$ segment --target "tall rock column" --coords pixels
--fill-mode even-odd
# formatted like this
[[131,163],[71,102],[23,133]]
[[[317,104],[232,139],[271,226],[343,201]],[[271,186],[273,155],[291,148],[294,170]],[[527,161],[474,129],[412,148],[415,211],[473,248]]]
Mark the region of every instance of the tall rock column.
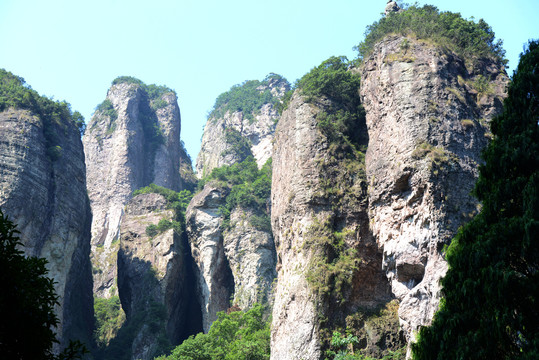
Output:
[[[256,80],[246,82],[241,85],[234,86],[230,91],[223,94],[218,98],[215,109],[210,115],[204,129],[201,147],[196,163],[197,176],[202,177],[209,175],[213,169],[225,165],[230,165],[243,161],[249,153],[253,155],[260,168],[272,155],[272,141],[276,124],[279,118],[279,114],[275,106],[289,89],[291,85],[285,79],[275,74],[270,74],[264,81],[260,82]],[[244,104],[236,103],[238,98],[244,100]],[[260,105],[258,107],[248,108],[255,103]],[[239,138],[243,138],[243,143],[238,143]],[[223,99],[221,104],[219,99]]]
[[[408,339],[413,339],[412,333],[421,326],[429,323],[438,306],[440,295],[439,279],[444,275],[447,268],[442,252],[443,245],[449,243],[459,227],[477,212],[479,205],[470,193],[475,182],[481,151],[488,141],[488,121],[500,110],[507,77],[504,70],[488,59],[479,59],[475,67],[467,68],[464,60],[451,53],[415,40],[398,36],[389,36],[376,45],[372,54],[363,64],[361,94],[366,113],[369,137],[366,164],[369,187],[369,213],[373,233],[384,254],[383,267],[391,284],[393,293],[401,302],[399,312],[400,321]],[[478,87],[479,82],[486,82],[486,87]]]
[[89,260],[91,215],[89,202],[86,192],[86,173],[83,150],[79,131],[73,123],[46,121],[30,111],[10,108],[0,113],[0,207],[18,226],[25,253],[30,256],[44,257],[47,261],[48,274],[54,281],[54,289],[59,298],[56,311],[59,321],[57,332],[61,347],[67,345],[69,339],[79,340],[91,343],[93,323],[91,264]]
[[[336,133],[323,132],[318,122],[339,105],[323,98],[309,104],[296,92],[281,119],[276,132],[273,163],[272,200],[271,218],[278,259],[277,265],[278,279],[275,294],[271,340],[271,359],[321,359],[333,328],[345,326],[347,316],[384,305],[392,299],[388,286],[379,266],[382,257],[369,231],[367,209],[367,199],[362,157]],[[353,140],[359,146],[366,144],[366,129],[364,124],[358,124],[359,136]]]
[[99,106],[89,124],[83,139],[88,170],[88,192],[93,212],[92,233],[92,259],[94,270],[94,293],[100,297],[108,297],[115,294],[116,260],[121,220],[125,206],[134,190],[152,183],[179,191],[180,138],[180,115],[175,94],[170,90],[163,92],[155,98],[150,98],[144,85],[139,82],[127,81],[115,81],[114,85],[109,89],[106,100]]

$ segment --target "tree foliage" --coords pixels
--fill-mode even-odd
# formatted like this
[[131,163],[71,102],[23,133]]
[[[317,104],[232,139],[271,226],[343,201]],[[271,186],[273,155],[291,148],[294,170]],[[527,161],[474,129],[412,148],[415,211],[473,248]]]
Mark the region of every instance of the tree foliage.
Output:
[[482,211],[468,224],[460,230],[447,251],[449,269],[442,281],[444,298],[431,326],[421,329],[417,344],[413,346],[414,359],[537,359],[539,355],[539,246],[539,42],[530,42],[528,49],[522,55],[505,100],[503,113],[492,121],[493,140],[489,145],[483,155],[485,163],[480,169],[480,175],[474,192],[483,203]]
[[428,39],[445,48],[471,60],[481,58],[493,58],[501,64],[506,64],[505,52],[502,46],[504,42],[495,39],[495,35],[491,27],[482,19],[476,22],[462,18],[461,13],[441,12],[434,6],[428,4],[421,7],[413,5],[404,10],[396,13],[391,13],[378,21],[367,27],[364,40],[357,47],[360,59],[368,57],[377,43],[389,34],[400,34],[404,36],[413,35],[420,39]]
[[266,204],[270,196],[271,188],[272,164],[271,157],[263,167],[259,170],[255,160],[251,155],[243,161],[229,166],[227,165],[213,169],[210,175],[199,183],[199,188],[202,189],[207,182],[211,180],[219,181],[230,188],[230,192],[227,196],[225,205],[219,209],[224,218],[223,226],[227,229],[230,225],[230,214],[234,208],[238,208],[251,209],[266,214],[261,218],[253,217],[251,223],[256,228],[263,231],[271,231],[270,223],[267,214]]
[[322,98],[326,98],[353,111],[359,103],[360,76],[349,71],[352,65],[345,56],[338,57],[333,56],[323,62],[301,78],[297,83],[297,87],[305,98],[307,102],[314,102]]
[[23,245],[20,241],[16,227],[0,209],[0,279],[2,286],[0,298],[0,352],[5,359],[52,360],[59,360],[80,358],[86,350],[80,342],[72,342],[68,348],[58,355],[53,354],[53,345],[58,342],[54,330],[59,322],[54,310],[59,301],[54,289],[54,281],[47,276],[46,259],[34,257],[26,257],[20,249]]
[[85,130],[84,118],[78,111],[72,112],[70,104],[64,101],[55,101],[45,96],[40,95],[27,84],[23,78],[14,75],[4,69],[0,69],[0,112],[12,107],[18,109],[23,109],[28,110],[40,117],[43,122],[44,128],[44,133],[47,143],[47,147],[58,146],[58,140],[53,129],[53,123],[64,127],[69,124],[75,125],[82,136]]
[[263,360],[270,358],[270,321],[264,317],[264,306],[256,304],[249,310],[245,311],[219,312],[217,320],[212,324],[208,334],[199,333],[195,336],[191,336],[180,345],[167,357],[161,357],[155,360],[238,360],[242,359]]
[[269,87],[270,83],[277,81],[285,83],[285,87],[290,87],[285,78],[277,74],[271,73],[263,81],[253,80],[246,81],[241,84],[235,85],[228,91],[218,96],[213,108],[208,117],[213,118],[223,117],[228,112],[242,112],[244,117],[251,122],[255,122],[255,116],[260,113],[262,106],[269,103],[275,105],[280,103],[279,97],[274,95]]
[[146,234],[151,237],[153,237],[160,233],[172,228],[175,230],[178,235],[181,235],[185,229],[185,212],[190,201],[193,195],[190,191],[184,190],[177,192],[172,190],[152,183],[148,186],[139,189],[133,192],[133,197],[140,194],[155,193],[164,196],[166,200],[166,208],[174,210],[175,216],[172,220],[163,219],[156,225],[149,225],[146,229]]

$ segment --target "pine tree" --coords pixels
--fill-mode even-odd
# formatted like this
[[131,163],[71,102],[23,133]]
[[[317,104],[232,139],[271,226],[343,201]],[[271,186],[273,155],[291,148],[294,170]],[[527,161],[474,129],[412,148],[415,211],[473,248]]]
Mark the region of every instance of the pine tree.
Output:
[[413,347],[414,359],[539,359],[539,253],[538,249],[539,237],[539,41],[532,41],[522,55],[508,91],[503,113],[492,122],[493,140],[482,155],[486,163],[480,167],[480,175],[474,192],[483,205],[481,212],[468,224],[460,230],[447,251],[448,271],[442,281],[444,297],[431,325],[421,330],[417,342]]

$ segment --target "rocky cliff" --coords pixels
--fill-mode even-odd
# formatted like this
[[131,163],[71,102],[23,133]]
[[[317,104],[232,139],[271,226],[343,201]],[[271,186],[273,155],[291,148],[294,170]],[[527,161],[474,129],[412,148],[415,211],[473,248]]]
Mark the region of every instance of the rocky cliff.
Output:
[[76,339],[91,343],[93,326],[92,288],[91,267],[89,259],[91,214],[89,202],[86,192],[86,172],[82,145],[78,128],[72,123],[60,118],[50,122],[31,111],[8,108],[0,113],[0,200],[0,205],[5,213],[17,224],[26,255],[47,258],[49,274],[55,281],[54,286],[59,302],[56,311],[59,321],[57,332],[61,347],[65,346],[69,339]]
[[275,248],[271,231],[264,223],[267,215],[264,209],[251,205],[234,208],[226,219],[223,210],[232,188],[228,185],[212,181],[206,185],[202,191],[194,196],[186,212],[186,228],[195,265],[195,274],[202,313],[203,328],[206,333],[217,318],[217,312],[227,310],[233,305],[238,306],[242,309],[249,309],[254,303],[271,304],[272,284],[275,278]]
[[193,293],[191,264],[186,256],[185,241],[175,229],[171,228],[148,235],[148,225],[157,225],[162,221],[174,221],[176,215],[172,209],[167,209],[167,201],[163,195],[152,193],[136,195],[127,203],[120,230],[121,234],[118,257],[118,283],[120,299],[128,321],[124,326],[134,328],[131,349],[132,359],[152,359],[167,345],[175,344],[200,328],[192,325],[197,322],[195,314],[200,312]]
[[106,99],[97,109],[89,124],[83,140],[88,171],[87,182],[93,215],[92,230],[92,258],[94,278],[94,294],[100,297],[107,297],[115,294],[116,260],[121,219],[125,206],[134,190],[152,183],[179,191],[180,183],[180,116],[176,95],[172,90],[163,87],[147,86],[134,78],[117,78],[109,90]]
[[335,71],[335,79],[343,76],[336,58],[331,59],[304,77],[277,125],[274,147],[271,218],[278,258],[278,277],[271,338],[272,359],[320,359],[328,347],[332,331],[345,329],[360,337],[359,349],[364,355],[381,357],[413,340],[413,332],[431,320],[440,299],[439,279],[445,274],[446,266],[442,251],[460,226],[476,213],[479,206],[470,193],[476,178],[480,152],[487,142],[489,119],[500,111],[507,78],[503,69],[493,60],[481,59],[473,65],[454,54],[426,42],[397,36],[389,36],[377,44],[360,69],[351,69],[349,73],[361,75],[361,106],[354,107],[340,100],[354,98],[353,92],[343,97],[341,91],[309,93],[301,88],[308,81],[316,82],[317,71]]
[[245,82],[241,85],[236,85],[229,91],[223,94],[218,98],[205,126],[200,151],[197,158],[196,166],[197,176],[202,177],[210,174],[212,169],[225,165],[230,165],[244,160],[248,153],[253,154],[260,168],[272,155],[272,139],[279,116],[276,108],[285,94],[291,88],[287,80],[276,74],[270,74],[262,82],[254,80]]
[[[367,213],[367,198],[363,158],[356,150],[342,145],[347,141],[333,132],[329,133],[321,130],[320,121],[334,105],[328,98],[316,103],[308,102],[296,92],[281,119],[277,129],[274,152],[274,174],[272,184],[272,224],[278,256],[278,278],[274,304],[271,342],[272,346],[271,359],[320,359],[332,330],[345,325],[354,319],[346,316],[354,314],[367,314],[388,303],[393,297],[381,270],[382,255],[369,231],[369,219]],[[355,138],[358,148],[367,141],[364,118],[359,137]],[[382,355],[377,347],[369,355]],[[364,338],[374,348],[371,340]],[[398,327],[394,327],[394,332],[398,334]]]
[[[488,121],[501,110],[507,78],[505,72],[492,60],[483,59],[475,66],[466,66],[465,61],[454,54],[423,42],[397,36],[389,36],[375,46],[373,53],[365,62],[362,71],[361,96],[365,108],[369,137],[369,144],[366,156],[366,166],[369,185],[369,214],[372,232],[384,254],[382,266],[391,284],[393,294],[401,301],[399,317],[407,338],[413,340],[412,334],[418,327],[429,323],[437,308],[440,296],[439,279],[445,274],[446,265],[442,252],[443,245],[449,243],[459,227],[478,212],[479,205],[471,193],[477,174],[481,151],[488,142]],[[487,78],[486,86],[481,84]]]

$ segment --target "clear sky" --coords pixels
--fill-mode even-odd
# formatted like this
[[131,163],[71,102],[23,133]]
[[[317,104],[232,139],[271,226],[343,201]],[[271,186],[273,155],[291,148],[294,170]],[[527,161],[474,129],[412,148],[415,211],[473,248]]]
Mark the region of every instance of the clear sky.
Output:
[[[235,84],[254,79],[262,80],[269,72],[279,73],[292,82],[329,57],[344,55],[351,59],[357,56],[352,47],[362,40],[366,26],[379,19],[387,0],[275,0],[271,1],[249,0],[46,0],[0,0],[0,67],[24,78],[29,85],[41,94],[71,103],[73,109],[81,112],[88,122],[96,106],[103,101],[112,80],[121,75],[134,76],[148,84],[165,85],[177,90],[182,118],[182,138],[193,161],[198,153],[204,124],[217,96]],[[518,61],[518,56],[528,39],[539,38],[539,0],[431,0],[418,3],[436,5],[439,9],[459,12],[465,17],[484,18],[505,45],[511,74]]]

